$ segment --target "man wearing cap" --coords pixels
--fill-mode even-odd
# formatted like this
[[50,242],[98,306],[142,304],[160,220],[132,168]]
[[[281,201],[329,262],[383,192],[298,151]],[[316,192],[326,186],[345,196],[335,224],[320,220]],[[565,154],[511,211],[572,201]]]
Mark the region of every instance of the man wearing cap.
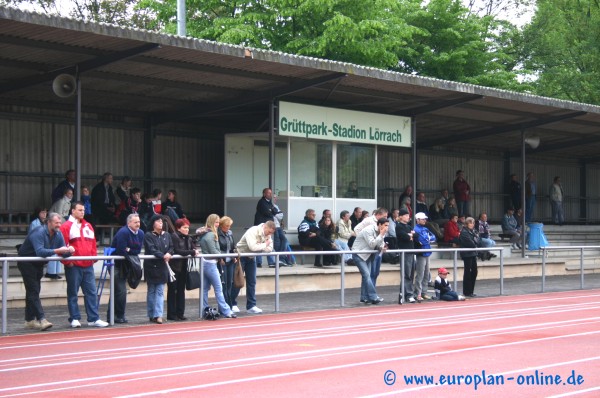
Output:
[[514,216],[514,208],[511,207],[507,209],[506,213],[503,217],[502,222],[502,230],[503,234],[511,235],[510,241],[512,249],[516,248],[521,249],[520,240],[521,232],[518,226],[518,222]]
[[436,292],[436,296],[439,300],[448,301],[464,301],[465,297],[452,290],[451,284],[447,281],[447,277],[448,273],[447,269],[442,267],[438,271],[438,275],[435,280],[434,287]]
[[[424,299],[431,299],[431,296],[427,295],[427,289],[430,278],[430,257],[433,252],[420,252],[416,254],[416,271],[414,291],[417,301],[421,301]],[[422,249],[431,249],[431,243],[436,242],[436,236],[426,227],[427,215],[421,212],[414,215],[417,223],[414,229],[416,234],[414,238],[418,241]]]
[[[414,249],[414,243],[413,239],[414,233],[409,223],[410,215],[407,209],[401,209],[400,208],[396,226],[396,234],[398,249],[403,250],[409,250]],[[404,300],[410,303],[415,303],[416,301],[413,295],[414,285],[413,287],[414,273],[414,253],[410,252],[403,252],[404,262],[403,282],[404,290]],[[403,303],[402,290],[401,288],[399,298],[399,304]]]

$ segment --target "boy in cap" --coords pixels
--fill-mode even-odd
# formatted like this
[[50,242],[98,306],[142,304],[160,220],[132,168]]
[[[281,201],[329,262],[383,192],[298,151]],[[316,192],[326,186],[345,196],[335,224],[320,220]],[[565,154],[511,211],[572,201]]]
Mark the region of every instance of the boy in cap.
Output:
[[450,301],[464,301],[465,297],[452,290],[451,284],[447,281],[448,270],[442,267],[438,269],[438,275],[435,281],[434,287],[435,287],[436,296],[439,300]]

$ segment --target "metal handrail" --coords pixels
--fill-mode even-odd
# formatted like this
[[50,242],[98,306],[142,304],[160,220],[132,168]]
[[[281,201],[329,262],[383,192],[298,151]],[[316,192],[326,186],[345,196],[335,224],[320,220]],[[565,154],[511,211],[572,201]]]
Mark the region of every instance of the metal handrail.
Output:
[[546,259],[549,251],[558,251],[575,250],[580,249],[580,256],[579,254],[580,261],[580,289],[584,289],[584,250],[599,250],[600,246],[597,245],[593,246],[582,245],[580,246],[546,246],[540,247],[542,254],[542,284],[541,291],[544,292],[545,290],[546,268]]

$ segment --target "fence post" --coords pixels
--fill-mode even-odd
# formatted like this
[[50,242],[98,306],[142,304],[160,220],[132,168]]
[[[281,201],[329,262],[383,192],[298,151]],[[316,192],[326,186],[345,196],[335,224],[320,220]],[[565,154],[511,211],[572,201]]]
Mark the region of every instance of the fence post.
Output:
[[199,320],[203,320],[203,301],[204,279],[204,272],[203,257],[200,257],[200,268],[199,266],[200,274],[200,278],[199,299]]
[[275,260],[275,312],[279,312],[279,275],[280,277],[279,270],[280,272],[279,263],[279,254],[277,254]]
[[458,276],[457,271],[457,259],[458,251],[455,249],[453,249],[453,267],[454,279],[453,283],[454,287],[453,286],[454,291],[457,291]]
[[545,281],[546,261],[546,247],[543,247],[542,250],[542,285],[541,292],[543,293],[545,290]]
[[500,249],[500,295],[503,295],[504,293],[504,259],[503,257],[504,249]]
[[584,247],[581,247],[580,252],[580,289],[583,289],[584,287]]
[[343,256],[342,254],[341,269],[341,277],[340,284],[341,282],[340,289],[341,290],[340,297],[340,306],[343,307],[345,306],[345,261],[343,260]]
[[7,334],[7,299],[8,277],[8,261],[4,259],[3,263],[2,274],[2,334]]
[[401,274],[400,277],[401,289],[400,291],[401,295],[399,299],[399,304],[403,304],[404,303],[405,295],[405,283],[404,279],[405,265],[405,253],[403,250],[400,254],[401,258],[401,265],[400,270]]

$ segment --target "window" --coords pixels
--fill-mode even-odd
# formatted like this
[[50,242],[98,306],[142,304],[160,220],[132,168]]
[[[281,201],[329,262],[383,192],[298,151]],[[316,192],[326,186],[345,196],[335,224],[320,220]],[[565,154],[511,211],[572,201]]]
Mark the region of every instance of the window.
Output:
[[352,198],[375,199],[375,147],[349,144],[337,144],[337,198]]
[[332,144],[301,141],[291,141],[290,189],[295,192],[295,196],[312,197],[332,197]]

